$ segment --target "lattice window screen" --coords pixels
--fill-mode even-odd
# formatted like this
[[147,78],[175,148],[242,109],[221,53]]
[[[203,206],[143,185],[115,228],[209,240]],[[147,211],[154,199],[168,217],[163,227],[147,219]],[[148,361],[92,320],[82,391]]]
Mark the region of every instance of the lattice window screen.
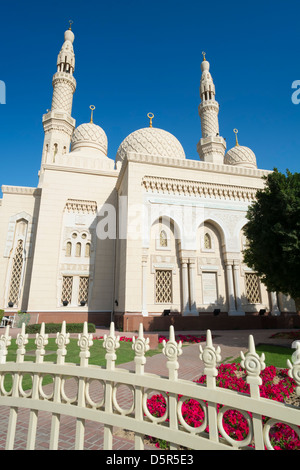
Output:
[[155,285],[155,299],[156,303],[165,303],[169,304],[172,303],[172,271],[170,270],[156,270]]
[[206,249],[210,249],[212,248],[212,244],[210,235],[207,232],[204,237],[204,248]]
[[79,288],[78,303],[85,302],[87,303],[88,301],[88,296],[89,282],[89,278],[85,276],[86,277],[80,277]]
[[160,247],[167,247],[168,245],[167,235],[165,231],[163,229],[160,233]]
[[260,295],[259,280],[258,276],[254,273],[246,273],[245,277],[246,296],[249,303],[260,303],[261,301]]
[[66,300],[69,304],[71,301],[72,297],[72,293],[73,277],[71,276],[63,276],[62,289],[62,294],[61,298],[62,302]]
[[10,285],[9,295],[8,302],[12,302],[14,305],[17,304],[19,298],[19,294],[21,278],[24,259],[23,261],[23,240],[19,240],[17,244],[13,261],[12,271]]

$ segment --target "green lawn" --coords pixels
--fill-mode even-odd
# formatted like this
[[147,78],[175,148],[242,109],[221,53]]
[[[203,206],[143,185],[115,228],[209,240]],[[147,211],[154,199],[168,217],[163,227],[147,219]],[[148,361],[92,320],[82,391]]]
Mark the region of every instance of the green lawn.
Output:
[[[263,352],[265,355],[265,363],[267,367],[272,365],[279,368],[287,368],[287,359],[291,360],[292,355],[295,351],[295,349],[279,346],[267,344],[263,344],[256,346],[256,351],[260,357]],[[240,363],[241,359],[240,357],[237,358],[228,362],[236,362]]]
[[[103,347],[103,340],[94,340],[93,345],[90,349],[90,353],[89,364],[104,366],[106,365],[105,355],[106,351]],[[116,363],[117,365],[133,361],[134,359],[134,352],[132,349],[132,342],[127,342],[121,341],[119,347],[116,352],[117,358]],[[77,339],[72,339],[71,337],[70,342],[67,346],[67,354],[65,358],[65,362],[74,363],[79,363],[80,359],[79,355],[80,349],[77,344]],[[44,357],[44,361],[56,362],[57,357],[56,352],[57,346],[55,342],[55,338],[49,338],[49,342],[45,348],[46,352]],[[24,361],[35,361],[35,351],[36,347],[34,338],[30,338],[26,346],[26,353],[24,357]],[[15,362],[17,346],[13,339],[12,342],[8,349],[7,362]],[[31,388],[32,384],[32,380],[27,374],[23,380],[23,389],[25,390]],[[154,350],[150,349],[146,354],[146,357],[150,357],[161,352],[163,347],[159,344],[158,348]],[[11,386],[12,380],[11,376],[7,375],[4,382],[6,390],[9,390]],[[45,385],[53,380],[49,378],[45,378],[44,385]]]

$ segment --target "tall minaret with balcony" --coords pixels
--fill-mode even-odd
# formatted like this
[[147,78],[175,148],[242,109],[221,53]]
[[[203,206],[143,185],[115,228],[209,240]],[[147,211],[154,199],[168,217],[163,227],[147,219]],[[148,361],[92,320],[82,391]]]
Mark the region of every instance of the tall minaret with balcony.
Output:
[[57,154],[62,155],[69,152],[71,137],[75,128],[75,120],[71,116],[73,97],[76,87],[76,81],[73,75],[75,66],[75,56],[73,48],[74,35],[71,29],[71,21],[70,28],[64,34],[64,42],[57,58],[57,71],[52,78],[53,92],[51,110],[43,115],[43,125],[45,134],[42,159],[41,174],[43,173],[43,168],[45,164],[55,164],[55,159]]
[[219,123],[218,118],[219,108],[219,104],[215,99],[215,88],[212,77],[209,71],[210,67],[209,63],[205,58],[205,53],[203,53],[203,61],[201,64],[201,68],[202,72],[200,84],[200,94],[201,102],[198,109],[201,120],[202,137],[197,145],[197,150],[201,160],[207,162],[219,164],[223,164],[226,147],[226,143],[223,137],[219,136]]

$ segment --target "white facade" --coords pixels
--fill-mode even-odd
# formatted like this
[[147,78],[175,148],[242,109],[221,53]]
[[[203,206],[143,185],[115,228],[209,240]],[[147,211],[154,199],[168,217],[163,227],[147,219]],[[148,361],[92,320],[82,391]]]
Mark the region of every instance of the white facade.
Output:
[[275,315],[285,311],[295,312],[294,302],[279,294],[269,293],[253,271],[243,264],[242,250],[246,242],[243,235],[247,209],[255,197],[256,190],[263,187],[262,177],[269,171],[257,169],[256,158],[252,150],[237,144],[226,152],[226,142],[219,132],[219,110],[209,64],[204,58],[201,69],[199,116],[201,120],[202,136],[197,146],[200,160],[186,159],[184,150],[176,138],[166,131],[151,126],[133,132],[120,145],[115,160],[107,156],[107,138],[104,130],[92,121],[77,127],[71,114],[76,82],[74,77],[75,59],[73,47],[74,33],[68,29],[57,62],[57,71],[53,77],[53,96],[51,110],[42,117],[45,134],[38,188],[2,186],[3,198],[0,203],[0,307],[11,313],[20,310],[38,314],[46,321],[79,320],[95,314],[97,325],[105,324],[115,314],[162,315],[165,310],[194,317],[217,309],[231,316],[242,316],[265,309]]

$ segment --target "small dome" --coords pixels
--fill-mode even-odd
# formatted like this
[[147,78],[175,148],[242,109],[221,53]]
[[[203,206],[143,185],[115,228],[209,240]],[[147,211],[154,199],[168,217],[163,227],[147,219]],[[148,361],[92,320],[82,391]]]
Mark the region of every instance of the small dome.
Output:
[[140,129],[135,131],[125,138],[119,147],[116,157],[116,162],[123,160],[128,152],[132,152],[149,155],[167,157],[177,159],[185,159],[185,153],[179,141],[170,133],[164,130],[151,127]]
[[107,155],[107,151],[108,143],[106,134],[103,129],[99,126],[93,123],[84,123],[77,127],[74,132],[72,137],[71,144],[71,152],[76,151],[83,148],[87,148],[96,150],[101,151],[102,154]]
[[224,160],[224,164],[231,165],[239,166],[249,168],[257,168],[256,157],[254,153],[250,148],[238,145],[230,149],[225,155]]
[[64,36],[65,41],[70,41],[72,44],[74,41],[75,37],[73,32],[70,29],[65,31]]

